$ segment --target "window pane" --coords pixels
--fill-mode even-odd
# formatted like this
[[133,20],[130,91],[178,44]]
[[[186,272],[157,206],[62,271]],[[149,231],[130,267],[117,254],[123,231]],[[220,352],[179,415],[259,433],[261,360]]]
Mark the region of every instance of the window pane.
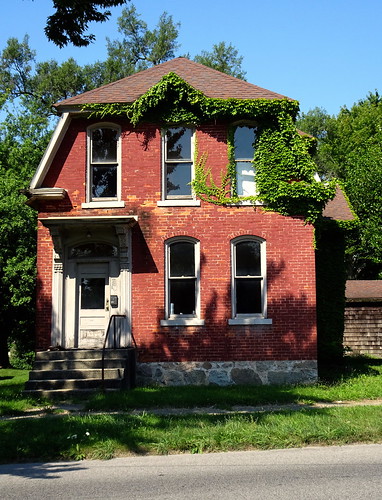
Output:
[[180,314],[195,315],[195,289],[196,279],[176,279],[169,281],[170,310],[170,315],[178,315]]
[[194,248],[194,244],[189,242],[180,242],[174,243],[170,246],[170,277],[195,277],[195,265]]
[[237,181],[237,192],[238,196],[256,196],[255,181],[255,176],[254,165],[248,161],[246,162],[240,161],[236,163]]
[[117,142],[118,134],[117,130],[109,128],[100,128],[92,131],[92,163],[105,162],[117,162]]
[[115,198],[117,197],[117,165],[110,165],[94,166],[93,164],[92,171],[92,198],[100,198],[104,197]]
[[243,279],[236,279],[236,314],[258,314],[262,312],[261,299],[261,279]]
[[167,196],[191,196],[191,163],[170,163],[166,165],[167,169]]
[[245,241],[236,244],[236,276],[261,276],[260,251],[260,243],[256,241]]
[[166,131],[166,159],[187,159],[191,160],[191,144],[192,130],[188,128],[182,127],[172,128]]
[[69,259],[70,258],[98,257],[115,257],[118,255],[118,251],[117,247],[108,244],[92,242],[79,245],[70,249]]
[[254,155],[254,145],[256,128],[252,127],[246,127],[237,127],[235,131],[234,137],[235,151],[235,159],[253,159]]
[[104,309],[105,305],[105,278],[81,278],[81,309]]

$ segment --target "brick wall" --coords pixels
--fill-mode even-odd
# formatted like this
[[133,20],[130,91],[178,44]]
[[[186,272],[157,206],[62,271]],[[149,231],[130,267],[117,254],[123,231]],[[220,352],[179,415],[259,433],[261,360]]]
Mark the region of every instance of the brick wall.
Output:
[[[74,121],[44,182],[45,186],[65,187],[69,194],[65,201],[42,205],[40,216],[109,215],[137,215],[139,224],[132,231],[132,329],[139,347],[141,361],[266,360],[316,359],[316,327],[315,268],[313,244],[313,228],[299,218],[291,218],[250,206],[234,207],[222,207],[202,202],[201,207],[157,207],[161,189],[161,149],[160,132],[153,125],[129,130],[121,120],[123,142],[122,149],[122,195],[126,207],[122,209],[81,209],[81,203],[85,201],[86,161],[86,127],[90,125],[89,121],[78,119]],[[160,327],[160,320],[164,318],[164,243],[168,237],[186,235],[200,240],[201,264],[201,317],[206,320],[204,327]],[[228,326],[227,321],[231,316],[230,289],[230,240],[241,235],[253,235],[266,239],[268,284],[268,317],[273,319],[273,325]],[[39,248],[38,273],[40,296],[38,303],[38,345],[41,349],[49,344],[51,280],[52,270],[52,245],[46,229],[40,226],[38,241]],[[209,124],[197,131],[199,153],[208,152],[207,164],[218,183],[221,171],[227,166],[226,125]]]

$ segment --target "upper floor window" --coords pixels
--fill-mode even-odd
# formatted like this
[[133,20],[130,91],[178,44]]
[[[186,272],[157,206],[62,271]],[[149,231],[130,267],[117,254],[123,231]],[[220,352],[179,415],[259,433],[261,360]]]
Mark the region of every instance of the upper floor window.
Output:
[[87,195],[88,201],[99,201],[116,200],[120,199],[120,172],[119,145],[120,131],[118,127],[111,125],[102,125],[104,124],[89,129],[89,141],[88,156],[89,160],[88,171],[88,186]]
[[245,126],[238,126],[235,131],[234,136],[235,157],[236,169],[237,195],[241,197],[256,196],[255,177],[255,171],[253,163],[254,153],[254,145],[256,138],[257,129],[255,127]]
[[192,199],[192,192],[191,183],[193,176],[193,129],[186,127],[174,127],[166,130],[164,136],[164,174],[163,172],[164,185],[163,190],[164,194],[163,199]]
[[232,243],[232,302],[233,318],[253,317],[262,318],[266,318],[266,272],[265,241],[260,238],[247,236],[236,238]]

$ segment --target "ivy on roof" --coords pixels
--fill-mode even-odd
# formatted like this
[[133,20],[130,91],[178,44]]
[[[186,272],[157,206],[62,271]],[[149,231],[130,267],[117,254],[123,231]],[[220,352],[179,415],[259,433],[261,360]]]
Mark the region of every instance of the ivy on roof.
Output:
[[[316,167],[309,152],[312,146],[312,137],[302,136],[296,131],[295,120],[299,108],[298,102],[286,99],[220,99],[207,97],[200,91],[194,88],[174,73],[169,73],[133,103],[87,104],[82,109],[92,117],[103,118],[112,116],[125,117],[135,126],[144,121],[156,122],[164,124],[198,124],[217,119],[235,123],[240,120],[256,122],[259,132],[256,141],[253,163],[255,167],[257,195],[244,199],[254,203],[261,200],[266,205],[266,209],[276,211],[284,215],[304,216],[310,222],[317,220],[328,200],[334,197],[336,181],[324,183],[315,181],[314,176]],[[234,127],[228,132],[228,160],[227,171],[223,172],[218,184],[213,178],[208,163],[208,155],[204,153],[195,157],[195,178],[192,184],[195,192],[198,197],[211,203],[222,205],[235,204],[244,200],[236,194],[236,177],[234,156],[233,133]]]

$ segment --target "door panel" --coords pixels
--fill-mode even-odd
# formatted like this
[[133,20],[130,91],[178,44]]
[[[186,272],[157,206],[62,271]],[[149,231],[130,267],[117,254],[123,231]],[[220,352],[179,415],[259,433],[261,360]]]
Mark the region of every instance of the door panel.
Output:
[[109,318],[110,311],[109,302],[109,268],[108,264],[96,263],[98,264],[79,264],[77,277],[78,303],[77,339],[79,348],[98,348],[102,347]]

